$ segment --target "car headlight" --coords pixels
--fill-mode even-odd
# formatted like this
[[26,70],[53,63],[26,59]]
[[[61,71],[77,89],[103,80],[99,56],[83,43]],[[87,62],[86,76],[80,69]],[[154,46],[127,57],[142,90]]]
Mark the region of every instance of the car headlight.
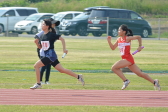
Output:
[[29,23],[25,26],[30,26],[32,24],[30,23]]

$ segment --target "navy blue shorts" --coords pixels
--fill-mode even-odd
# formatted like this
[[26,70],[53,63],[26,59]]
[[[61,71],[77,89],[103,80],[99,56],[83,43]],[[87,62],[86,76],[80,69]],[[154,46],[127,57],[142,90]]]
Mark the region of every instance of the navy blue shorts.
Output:
[[59,60],[57,58],[53,63],[48,57],[44,57],[42,58],[41,59],[42,63],[46,66],[46,65],[50,64],[54,67],[61,62],[57,61]]

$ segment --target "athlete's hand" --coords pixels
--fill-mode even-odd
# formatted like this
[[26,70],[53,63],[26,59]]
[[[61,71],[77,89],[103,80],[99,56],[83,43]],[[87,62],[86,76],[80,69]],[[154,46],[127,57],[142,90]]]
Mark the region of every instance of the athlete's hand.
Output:
[[139,46],[137,50],[138,50],[139,53],[143,48],[142,47],[142,46]]
[[111,38],[113,37],[109,36],[107,38],[108,43],[109,42],[111,42]]
[[67,48],[66,50],[65,48],[63,52],[67,54],[68,52]]

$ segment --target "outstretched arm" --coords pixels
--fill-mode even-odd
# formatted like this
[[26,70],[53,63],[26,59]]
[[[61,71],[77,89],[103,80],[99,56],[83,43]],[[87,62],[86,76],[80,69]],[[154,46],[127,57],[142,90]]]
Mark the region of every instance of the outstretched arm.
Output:
[[107,39],[109,45],[112,50],[115,50],[118,44],[118,41],[115,42],[115,44],[112,44],[111,40],[111,36],[108,36]]
[[66,44],[64,38],[60,37],[59,39],[62,43],[63,48],[63,52],[67,54],[68,52],[68,50],[66,48]]

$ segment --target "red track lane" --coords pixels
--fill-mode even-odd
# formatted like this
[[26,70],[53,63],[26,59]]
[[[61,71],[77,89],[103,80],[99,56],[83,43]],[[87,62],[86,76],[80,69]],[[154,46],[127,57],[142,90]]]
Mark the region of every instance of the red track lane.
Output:
[[129,106],[150,107],[168,107],[168,91],[141,91],[121,90],[70,90],[42,89],[33,90],[29,89],[0,89],[0,105],[57,105],[57,106],[61,105],[65,106],[66,105],[72,106],[73,105],[92,105],[97,106],[95,105],[115,106]]

